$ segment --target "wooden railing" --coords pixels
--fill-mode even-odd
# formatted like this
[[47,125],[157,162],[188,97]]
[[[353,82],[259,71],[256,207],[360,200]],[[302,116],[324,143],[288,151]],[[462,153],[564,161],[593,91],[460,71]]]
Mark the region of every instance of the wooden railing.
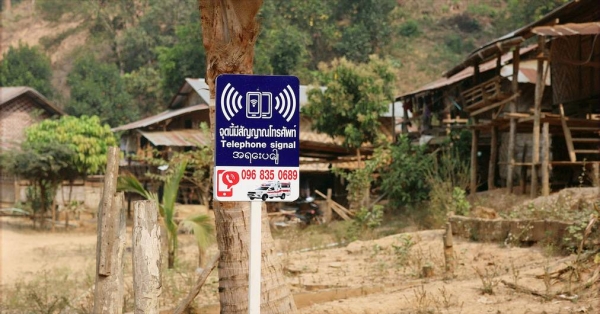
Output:
[[472,111],[485,106],[490,103],[496,100],[502,96],[501,89],[501,77],[497,77],[495,78],[466,90],[462,92],[462,96],[464,100],[465,104],[465,109],[468,111]]

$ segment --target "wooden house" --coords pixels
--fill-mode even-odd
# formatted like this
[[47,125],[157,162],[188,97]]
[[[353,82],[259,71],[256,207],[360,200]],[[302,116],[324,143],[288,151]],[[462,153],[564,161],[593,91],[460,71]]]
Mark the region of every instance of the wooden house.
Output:
[[559,187],[572,184],[574,171],[586,167],[589,171],[591,180],[598,180],[598,164],[600,160],[600,72],[598,68],[600,61],[600,8],[596,0],[579,0],[566,3],[540,19],[493,41],[472,52],[464,61],[445,73],[445,77],[411,93],[398,97],[413,113],[422,133],[440,134],[452,127],[468,128],[472,134],[470,191],[487,184],[488,190],[502,185],[512,192],[518,170],[523,192],[527,185],[532,196],[538,195],[540,180],[542,195],[548,195],[551,189],[550,178]]
[[[26,128],[45,119],[65,114],[62,110],[54,105],[33,88],[22,86],[18,87],[0,87],[0,153],[11,150],[19,149],[21,143],[25,138],[25,132]],[[4,171],[0,167],[0,205],[13,205],[17,198],[15,186],[15,178]]]

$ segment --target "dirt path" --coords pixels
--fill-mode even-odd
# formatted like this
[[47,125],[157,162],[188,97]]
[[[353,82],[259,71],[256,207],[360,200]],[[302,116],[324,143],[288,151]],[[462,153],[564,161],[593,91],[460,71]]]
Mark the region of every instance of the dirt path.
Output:
[[[321,250],[285,252],[279,254],[284,266],[286,277],[294,294],[303,296],[297,303],[301,314],[324,313],[330,314],[407,313],[461,313],[465,314],[500,313],[600,313],[598,285],[578,295],[575,301],[553,299],[549,301],[527,294],[517,292],[504,286],[500,280],[518,284],[542,292],[564,290],[568,280],[554,281],[548,287],[535,275],[543,275],[545,270],[552,272],[565,267],[573,260],[574,256],[557,256],[549,254],[550,247],[515,248],[493,243],[477,243],[455,238],[455,254],[457,262],[456,278],[445,281],[443,277],[442,230],[430,230],[393,235],[372,241],[356,241],[345,247]],[[5,287],[42,269],[67,268],[70,272],[89,271],[94,268],[96,235],[92,233],[59,232],[53,233],[34,231],[4,221],[0,227],[2,256],[1,260],[2,282]],[[217,295],[218,280],[215,273],[211,277],[196,300],[198,307],[212,306],[214,312]],[[181,257],[192,265],[197,257],[197,250],[191,236],[182,235]],[[434,274],[431,278],[421,278],[421,268],[426,265],[433,266]],[[481,294],[486,280],[494,294]],[[189,276],[191,285],[195,275],[180,273],[176,277]],[[190,289],[182,284],[180,294]],[[591,274],[585,271],[582,273],[584,280]],[[165,299],[165,306],[173,302]],[[164,297],[172,292],[164,291]],[[174,278],[172,273],[165,278]],[[483,275],[478,277],[476,269]],[[279,247],[286,246],[280,242]],[[573,281],[574,286],[580,283]]]
[[30,222],[13,218],[0,218],[0,276],[2,285],[9,285],[21,279],[27,279],[28,276],[41,270],[49,270],[55,268],[66,268],[73,272],[93,269],[95,261],[96,234],[88,232],[84,233],[76,232],[60,232],[53,233],[31,230]]
[[[359,297],[316,304],[302,309],[299,313],[357,313],[462,313],[469,314],[492,313],[599,313],[597,289],[578,297],[578,301],[556,300],[546,301],[528,294],[518,293],[501,284],[500,280],[519,284],[541,292],[546,292],[544,281],[534,276],[543,274],[546,266],[549,272],[565,267],[572,257],[549,256],[543,247],[525,248],[512,248],[490,243],[477,243],[455,239],[455,253],[458,263],[455,280],[443,280],[442,231],[425,231],[408,234],[391,236],[373,241],[352,243],[347,248],[288,255],[289,268],[296,270],[297,274],[289,279],[293,287],[309,288],[313,286],[332,287],[382,287],[384,291]],[[434,276],[430,278],[420,278],[420,270],[423,265],[431,265],[434,269]],[[484,279],[492,286],[493,294],[482,294],[483,284],[475,269],[482,273]],[[552,283],[549,291],[557,291],[565,286],[560,283]],[[408,236],[413,245],[408,245]]]

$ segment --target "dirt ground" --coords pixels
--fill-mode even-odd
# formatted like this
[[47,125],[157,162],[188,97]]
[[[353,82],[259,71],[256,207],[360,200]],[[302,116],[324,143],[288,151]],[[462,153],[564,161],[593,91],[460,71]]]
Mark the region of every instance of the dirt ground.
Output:
[[[600,313],[598,284],[576,296],[573,300],[555,298],[547,301],[542,298],[508,288],[500,280],[524,286],[542,293],[555,292],[567,288],[567,276],[546,286],[543,280],[535,277],[566,267],[576,257],[553,255],[550,247],[515,248],[493,243],[477,243],[455,238],[454,249],[457,265],[454,279],[445,279],[442,245],[442,230],[427,230],[393,235],[370,241],[355,241],[342,248],[291,250],[288,241],[276,240],[285,271],[301,313],[463,313],[467,314],[494,313]],[[93,231],[47,232],[33,231],[12,219],[3,217],[1,227],[1,289],[9,289],[14,283],[24,280],[43,269],[66,268],[73,272],[91,272],[94,268],[96,235]],[[212,274],[197,301],[199,308],[205,307],[205,313],[213,313],[218,302],[216,274]],[[181,259],[192,263],[197,257],[197,251],[190,236],[182,235]],[[422,278],[422,266],[432,266],[433,277]],[[484,280],[494,294],[483,294]],[[590,272],[583,272],[582,281],[590,276]],[[573,287],[582,283],[572,280]]]

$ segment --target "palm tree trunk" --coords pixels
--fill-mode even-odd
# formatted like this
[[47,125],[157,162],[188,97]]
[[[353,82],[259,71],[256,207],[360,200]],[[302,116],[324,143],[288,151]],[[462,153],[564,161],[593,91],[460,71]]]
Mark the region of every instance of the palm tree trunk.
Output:
[[[221,309],[221,313],[235,313],[244,314],[248,312],[249,243],[250,207],[250,202],[222,202],[215,211],[217,240],[221,256],[219,263],[219,289]],[[261,313],[296,313],[296,307],[283,273],[281,261],[274,250],[274,242],[270,232],[270,227],[265,205],[263,202],[262,211],[261,293],[270,297],[261,299]]]
[[[222,73],[251,74],[254,54],[254,44],[258,34],[258,25],[256,15],[262,4],[262,0],[247,0],[242,2],[233,0],[198,0],[202,22],[203,43],[207,57],[207,65],[206,82],[209,86],[211,98],[210,110],[211,130],[214,148],[215,92],[215,78]],[[249,228],[250,202],[222,202],[214,201],[217,240],[220,253],[219,268],[219,289],[221,313],[248,313],[249,244]],[[261,283],[261,313],[296,313],[296,307],[282,271],[281,262],[273,250],[273,240],[271,235],[265,206],[263,205],[262,226]]]

